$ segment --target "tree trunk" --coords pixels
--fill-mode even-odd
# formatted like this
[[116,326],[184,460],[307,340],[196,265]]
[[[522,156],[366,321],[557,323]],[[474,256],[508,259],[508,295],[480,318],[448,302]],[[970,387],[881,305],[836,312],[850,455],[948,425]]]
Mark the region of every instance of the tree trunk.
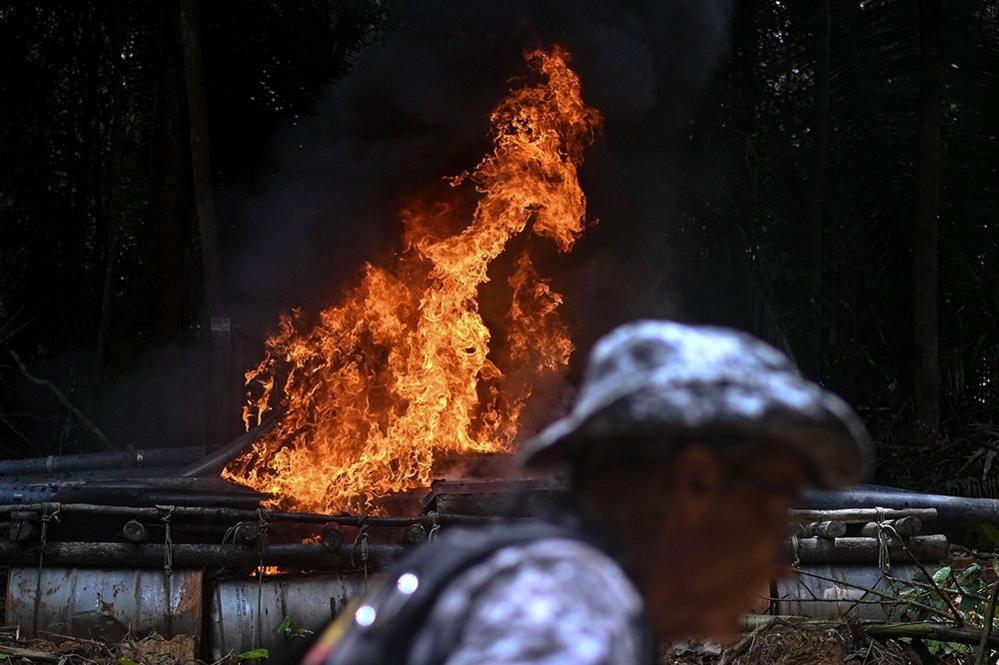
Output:
[[914,341],[913,414],[914,432],[917,442],[927,443],[933,440],[939,429],[940,411],[940,375],[938,353],[938,221],[941,183],[943,79],[941,12],[942,0],[920,0],[918,13],[921,51],[921,75],[919,99],[913,241],[913,326]]
[[813,115],[813,132],[814,139],[808,208],[808,236],[810,303],[812,311],[811,336],[812,367],[817,377],[821,375],[823,344],[822,339],[821,306],[824,250],[823,245],[826,179],[830,136],[830,81],[831,29],[832,21],[830,0],[819,0],[816,4],[815,29],[815,81]]
[[[174,340],[182,334],[188,317],[192,283],[189,277],[191,260],[189,241],[192,232],[189,205],[193,185],[188,178],[184,164],[189,162],[189,143],[183,120],[186,112],[184,80],[178,49],[161,49],[158,65],[157,98],[160,102],[156,111],[161,119],[152,145],[153,191],[147,216],[153,223],[156,235],[156,294],[153,310],[156,331],[163,339]],[[161,33],[165,43],[176,44],[179,25],[176,4],[159,4]]]
[[216,221],[211,172],[207,106],[197,0],[180,0],[180,38],[184,62],[190,132],[193,184],[199,233],[205,292],[205,301],[210,315],[217,314],[222,295],[222,265],[218,226]]
[[120,56],[123,40],[123,5],[119,0],[111,4],[108,30],[112,55],[111,66],[113,70],[110,106],[109,152],[110,164],[109,192],[106,212],[98,212],[106,218],[107,243],[98,327],[96,357],[94,372],[94,390],[100,386],[107,360],[112,310],[116,285],[115,280],[122,210],[121,206],[123,182],[122,155],[126,139],[125,124],[122,117],[125,103],[123,86],[120,71]]

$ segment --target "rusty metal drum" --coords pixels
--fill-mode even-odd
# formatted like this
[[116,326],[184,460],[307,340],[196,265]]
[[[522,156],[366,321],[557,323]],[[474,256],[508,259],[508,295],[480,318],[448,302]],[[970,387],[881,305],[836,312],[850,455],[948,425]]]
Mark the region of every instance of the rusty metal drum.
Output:
[[884,603],[878,593],[894,597],[898,593],[892,589],[892,584],[903,590],[911,588],[904,583],[916,578],[920,568],[910,565],[891,566],[891,576],[895,581],[888,581],[879,567],[875,565],[846,564],[832,565],[813,564],[801,566],[796,573],[777,582],[777,598],[776,605],[778,614],[815,617],[840,617],[847,616],[863,619],[887,619],[891,608],[891,602]]
[[199,570],[175,570],[168,578],[162,570],[124,569],[101,570],[78,568],[28,568],[12,567],[9,572],[5,606],[5,625],[20,625],[25,636],[33,636],[40,630],[88,638],[118,639],[128,633],[140,635],[155,631],[168,637],[179,634],[201,635],[203,603],[203,575]]
[[257,648],[268,648],[270,662],[292,662],[311,643],[308,637],[283,634],[278,627],[289,618],[299,628],[318,633],[355,597],[365,592],[367,584],[362,575],[314,575],[309,576],[282,576],[266,578],[260,584],[255,578],[233,579],[219,582],[213,590],[210,607],[211,625],[210,643],[212,659],[217,660],[230,653],[238,654]]

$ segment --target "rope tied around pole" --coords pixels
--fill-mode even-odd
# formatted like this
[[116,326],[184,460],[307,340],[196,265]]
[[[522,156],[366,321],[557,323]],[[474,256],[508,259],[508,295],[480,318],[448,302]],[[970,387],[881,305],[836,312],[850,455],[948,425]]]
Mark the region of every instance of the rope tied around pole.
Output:
[[172,574],[173,562],[171,522],[175,506],[171,505],[158,505],[155,507],[164,514],[159,518],[164,524],[164,574],[169,578]]
[[41,595],[41,583],[44,564],[44,556],[47,543],[47,538],[49,525],[52,520],[59,521],[60,504],[57,502],[42,502],[41,526],[39,539],[38,560],[38,566],[36,580],[36,586],[33,613],[33,628],[37,629]]
[[261,508],[257,508],[258,526],[257,544],[258,552],[257,581],[257,591],[256,634],[255,647],[259,647],[261,643],[262,629],[262,600],[263,574],[265,567],[265,547],[266,535],[269,524],[267,511]]
[[39,548],[40,557],[44,554],[44,550],[47,543],[47,536],[49,524],[53,520],[59,522],[60,504],[57,502],[43,502],[42,507],[40,539],[40,550]]
[[939,586],[933,576],[911,550],[893,525],[886,522],[885,517],[885,509],[881,507],[876,507],[879,551],[879,566],[893,591],[898,593],[896,581],[890,574],[889,549],[892,537],[907,556],[920,570],[934,590],[943,602],[959,627],[964,626],[966,622],[963,616],[950,598]]
[[885,510],[881,507],[875,507],[876,514],[875,523],[877,527],[878,559],[878,565],[884,576],[890,576],[891,571],[890,550],[890,544],[888,532],[889,528],[897,538],[898,535],[894,528],[887,524],[885,518]]
[[175,505],[157,505],[156,508],[163,513],[160,518],[164,525],[164,560],[163,564],[164,576],[163,580],[166,597],[167,610],[166,614],[168,638],[173,636],[172,621],[172,604],[173,590],[172,583],[173,561],[171,522],[175,508]]
[[359,554],[360,563],[363,570],[364,579],[366,585],[368,574],[368,560],[369,556],[368,547],[368,532],[367,515],[361,517],[351,551],[351,566],[356,568],[355,554]]
[[430,521],[431,527],[427,535],[427,541],[429,542],[434,540],[437,536],[440,526],[437,512],[429,512],[427,515]]
[[259,568],[263,570],[264,564],[264,560],[266,533],[269,527],[268,512],[262,508],[257,508],[257,515],[258,533],[257,542],[259,561]]

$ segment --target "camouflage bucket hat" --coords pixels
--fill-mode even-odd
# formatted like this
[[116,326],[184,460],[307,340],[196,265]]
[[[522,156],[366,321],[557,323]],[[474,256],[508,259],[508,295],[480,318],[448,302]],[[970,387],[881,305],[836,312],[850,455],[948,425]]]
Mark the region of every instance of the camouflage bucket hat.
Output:
[[581,388],[571,414],[555,422],[523,445],[520,459],[525,466],[541,467],[594,457],[647,457],[667,452],[681,441],[701,438],[709,443],[766,442],[785,445],[803,455],[813,483],[829,489],[857,483],[866,476],[870,463],[870,437],[859,417],[843,400],[802,377],[790,359],[779,350],[747,334],[734,330],[649,320],[622,325],[601,339],[592,351]]

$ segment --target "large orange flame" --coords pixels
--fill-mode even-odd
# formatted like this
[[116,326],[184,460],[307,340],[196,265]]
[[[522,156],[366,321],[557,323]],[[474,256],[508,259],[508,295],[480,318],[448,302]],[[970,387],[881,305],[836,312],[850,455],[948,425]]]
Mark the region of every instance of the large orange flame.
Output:
[[[558,47],[525,54],[538,80],[515,90],[491,113],[493,150],[471,171],[450,180],[453,187],[471,181],[478,198],[471,220],[460,232],[446,234],[456,223],[452,206],[413,207],[403,213],[405,249],[392,269],[369,265],[341,303],[323,310],[313,326],[298,309],[281,317],[278,329],[266,342],[265,359],[245,377],[257,395],[243,410],[247,428],[261,422],[273,401],[279,401],[280,423],[226,470],[223,475],[275,495],[274,506],[311,510],[367,509],[373,497],[430,485],[435,456],[451,453],[509,451],[516,435],[519,417],[536,381],[564,370],[574,346],[558,311],[562,298],[537,271],[525,249],[508,280],[511,304],[504,331],[490,331],[480,314],[478,296],[490,266],[529,225],[535,234],[552,239],[560,251],[568,252],[584,229],[585,200],[576,169],[602,121],[599,112],[583,104],[578,76],[568,67],[568,54]],[[501,335],[502,354],[490,353],[493,334]]]

